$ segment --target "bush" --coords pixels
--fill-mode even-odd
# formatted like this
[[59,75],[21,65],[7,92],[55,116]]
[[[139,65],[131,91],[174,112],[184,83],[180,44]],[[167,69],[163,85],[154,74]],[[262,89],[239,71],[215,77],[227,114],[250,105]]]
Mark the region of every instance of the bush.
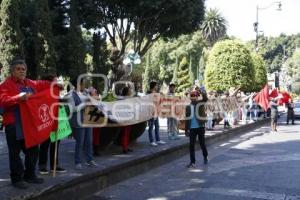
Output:
[[230,40],[224,40],[216,43],[210,53],[208,60],[207,66],[205,72],[205,85],[207,90],[227,90],[232,87],[240,87],[244,91],[252,91],[252,86],[254,83],[254,71],[253,62],[249,50],[242,44],[236,41]]
[[261,90],[267,83],[267,71],[265,63],[263,59],[259,54],[253,53],[251,54],[252,58],[254,67],[255,75],[254,73],[254,78],[253,91],[257,92]]

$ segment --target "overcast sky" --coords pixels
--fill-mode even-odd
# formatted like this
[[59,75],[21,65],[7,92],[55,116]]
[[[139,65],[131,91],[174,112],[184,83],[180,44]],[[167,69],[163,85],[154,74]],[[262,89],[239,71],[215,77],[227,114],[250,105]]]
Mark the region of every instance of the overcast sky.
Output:
[[[266,7],[277,1],[267,0],[206,0],[206,8],[218,8],[223,15],[226,19],[228,23],[228,34],[235,36],[243,40],[248,40],[255,39],[255,35],[253,25],[256,19],[256,6],[262,7]],[[264,32],[264,36],[277,36],[281,33],[292,34],[300,33],[300,0],[282,0],[282,10],[277,12],[277,3],[274,4],[268,8],[263,10],[259,10],[259,30]]]

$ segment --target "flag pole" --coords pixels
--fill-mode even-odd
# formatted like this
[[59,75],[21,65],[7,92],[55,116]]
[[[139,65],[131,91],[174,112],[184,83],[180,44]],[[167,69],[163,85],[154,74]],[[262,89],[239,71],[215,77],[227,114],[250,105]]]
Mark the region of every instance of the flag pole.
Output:
[[57,176],[56,175],[57,160],[57,151],[58,145],[57,134],[58,134],[56,130],[55,135],[55,149],[54,160],[53,173],[53,177]]

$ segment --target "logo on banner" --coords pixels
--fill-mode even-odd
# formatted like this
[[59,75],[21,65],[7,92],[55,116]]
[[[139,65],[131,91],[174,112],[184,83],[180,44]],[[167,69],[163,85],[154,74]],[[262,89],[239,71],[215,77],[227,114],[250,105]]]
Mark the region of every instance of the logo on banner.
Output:
[[44,104],[39,107],[39,118],[41,119],[42,123],[42,124],[37,127],[38,131],[41,131],[47,128],[53,124],[53,120],[49,120],[51,119],[50,116],[50,109],[48,105]]
[[49,110],[50,110],[48,105],[44,104],[40,106],[39,109],[39,116],[43,123],[47,122],[48,121],[50,117]]

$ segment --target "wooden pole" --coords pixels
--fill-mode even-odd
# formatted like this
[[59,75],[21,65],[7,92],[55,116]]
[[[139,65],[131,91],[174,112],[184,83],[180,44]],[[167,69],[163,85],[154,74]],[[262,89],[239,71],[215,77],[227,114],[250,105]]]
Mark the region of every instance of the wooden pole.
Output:
[[55,149],[54,160],[53,173],[53,177],[57,176],[56,175],[57,160],[57,155],[58,143],[57,136],[57,132],[55,132]]

